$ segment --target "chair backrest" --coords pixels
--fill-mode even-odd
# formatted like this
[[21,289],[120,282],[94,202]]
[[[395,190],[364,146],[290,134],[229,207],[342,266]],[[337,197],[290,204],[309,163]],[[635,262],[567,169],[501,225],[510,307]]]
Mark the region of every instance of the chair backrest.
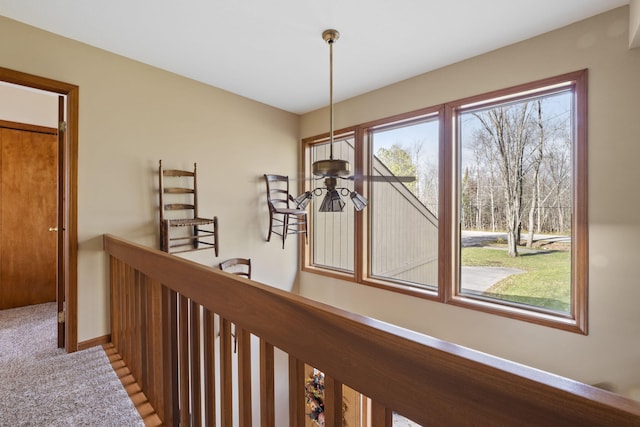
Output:
[[170,211],[181,211],[173,217],[168,219],[175,219],[198,218],[197,174],[197,165],[194,163],[193,171],[170,169],[163,169],[162,160],[159,160],[159,198],[160,220],[162,222]]
[[219,264],[219,268],[224,271],[234,274],[247,277],[247,278],[251,279],[251,259],[243,258],[233,258],[222,262]]
[[269,174],[264,174],[267,190],[267,200],[270,210],[273,211],[279,208],[289,208],[289,180],[288,176]]

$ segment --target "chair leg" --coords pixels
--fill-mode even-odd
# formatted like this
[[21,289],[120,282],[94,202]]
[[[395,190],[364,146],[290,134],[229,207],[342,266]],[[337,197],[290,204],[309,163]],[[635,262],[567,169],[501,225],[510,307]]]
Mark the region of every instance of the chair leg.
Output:
[[169,235],[169,222],[168,220],[164,220],[161,225],[161,250],[166,252],[170,252],[169,247],[170,242]]
[[198,249],[199,245],[198,234],[199,236],[199,230],[197,226],[194,226],[193,229],[193,233],[194,237],[197,237],[192,241],[192,245],[193,249]]
[[308,244],[308,230],[307,221],[307,217],[306,213],[303,217],[304,221],[303,223],[305,234],[305,243]]
[[219,247],[218,226],[218,221],[217,216],[214,216],[213,221],[214,221],[213,225],[214,235],[214,245],[215,257],[218,257],[219,251]]
[[160,224],[159,247],[161,251],[163,251],[165,250],[164,245],[164,225],[162,221],[161,220]]
[[273,224],[273,214],[270,210],[269,215],[269,226],[267,238],[267,242],[269,242],[271,237]]
[[285,240],[289,230],[288,227],[289,218],[289,214],[284,214],[284,219],[283,217],[284,223],[283,221],[282,241],[282,247],[284,250],[285,244]]

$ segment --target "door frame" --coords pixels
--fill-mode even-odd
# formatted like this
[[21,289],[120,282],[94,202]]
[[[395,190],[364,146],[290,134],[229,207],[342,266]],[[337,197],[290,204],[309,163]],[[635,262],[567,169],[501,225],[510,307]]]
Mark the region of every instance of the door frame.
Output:
[[[38,89],[66,96],[66,108],[58,113],[66,118],[66,143],[59,147],[60,155],[58,169],[59,186],[58,191],[59,208],[58,223],[58,269],[57,286],[64,291],[65,311],[64,328],[65,350],[70,353],[78,350],[77,328],[78,324],[77,273],[78,240],[77,223],[77,184],[78,162],[78,128],[79,106],[79,86],[4,68],[0,67],[0,81],[22,86]],[[65,108],[61,102],[58,108]]]

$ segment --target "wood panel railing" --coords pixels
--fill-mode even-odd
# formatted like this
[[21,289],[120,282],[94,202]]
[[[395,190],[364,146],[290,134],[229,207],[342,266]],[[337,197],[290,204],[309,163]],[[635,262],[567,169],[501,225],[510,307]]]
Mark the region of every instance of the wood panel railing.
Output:
[[[231,426],[236,416],[241,426],[252,426],[252,413],[259,413],[260,420],[253,420],[256,425],[275,426],[276,417],[292,426],[305,426],[304,365],[314,366],[325,373],[326,426],[342,426],[341,405],[343,383],[371,399],[369,425],[389,427],[393,410],[425,426],[503,425],[508,426],[640,426],[640,403],[602,390],[315,302],[280,290],[105,234],[104,246],[110,260],[112,341],[158,414],[167,426],[190,425]],[[275,380],[280,375],[288,375],[289,414],[277,414]],[[289,371],[275,368],[274,348],[289,354]],[[251,337],[257,337],[260,363],[251,364]],[[252,400],[251,384],[259,384],[259,399]],[[233,334],[237,337],[238,352],[234,354]],[[232,404],[234,394],[239,397],[237,407]],[[237,358],[238,368],[232,369],[233,358]]]

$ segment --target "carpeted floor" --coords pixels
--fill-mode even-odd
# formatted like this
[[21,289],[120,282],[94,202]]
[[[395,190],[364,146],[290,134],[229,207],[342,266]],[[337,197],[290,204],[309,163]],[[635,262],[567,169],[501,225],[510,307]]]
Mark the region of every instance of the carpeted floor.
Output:
[[0,426],[145,426],[141,418],[112,368],[102,346],[70,354],[56,348],[56,303],[43,304],[0,311]]

